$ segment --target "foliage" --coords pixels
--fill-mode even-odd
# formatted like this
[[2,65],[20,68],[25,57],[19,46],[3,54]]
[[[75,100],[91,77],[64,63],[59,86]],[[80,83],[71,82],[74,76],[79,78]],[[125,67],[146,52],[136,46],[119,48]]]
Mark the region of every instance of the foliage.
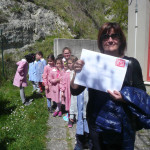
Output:
[[122,27],[125,31],[127,31],[128,23],[128,0],[113,0],[115,1],[111,2],[111,8],[109,5],[108,11],[107,9],[106,15],[112,17],[111,20],[111,21],[116,22],[118,22]]
[[99,28],[104,22],[111,21],[120,23],[126,33],[127,31],[127,25],[128,1],[126,0],[91,0],[56,0],[50,0],[52,1],[46,0],[32,0],[35,4],[43,7],[47,9],[51,9],[52,10],[57,14],[67,23],[73,34],[77,35],[76,36],[75,38],[96,39],[97,39],[97,33]]
[[44,55],[44,58],[47,58],[47,56],[53,53],[54,39],[57,38],[72,38],[72,36],[66,32],[65,28],[64,30],[58,31],[59,30],[52,31],[55,33],[51,36],[44,37],[46,38],[43,40],[36,41],[34,45],[29,47],[25,52],[24,55],[25,55],[32,52],[32,53],[36,53],[38,51],[42,51]]
[[8,21],[8,15],[6,15],[1,9],[0,11],[0,24],[5,23],[9,22]]
[[23,9],[17,2],[11,9],[10,11],[14,13],[20,14],[23,13]]
[[16,71],[17,65],[16,67],[16,62],[12,61],[11,57],[10,55],[7,59],[8,54],[7,56],[6,54],[5,58],[6,58],[4,62],[4,75],[3,77],[2,68],[2,60],[0,60],[0,84],[1,86],[3,82],[6,82],[6,80],[12,81]]
[[13,86],[11,81],[7,81],[0,89],[0,123],[1,121],[0,128],[0,145],[1,149],[5,149],[9,150],[16,149],[14,150],[27,149],[44,149],[46,146],[46,140],[45,133],[46,135],[48,129],[47,124],[48,114],[46,106],[46,98],[43,98],[43,96],[31,95],[31,87],[27,87],[25,90],[26,95],[28,98],[32,96],[34,100],[30,106],[26,106],[22,105],[19,94],[19,88]]

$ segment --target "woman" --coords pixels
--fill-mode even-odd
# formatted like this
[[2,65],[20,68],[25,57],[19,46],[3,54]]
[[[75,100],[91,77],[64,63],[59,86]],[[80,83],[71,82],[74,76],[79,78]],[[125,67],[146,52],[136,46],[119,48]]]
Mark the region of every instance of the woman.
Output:
[[[89,88],[89,100],[87,108],[87,116],[89,127],[90,133],[90,137],[92,141],[91,149],[94,150],[123,150],[128,149],[133,150],[134,148],[135,135],[135,131],[131,126],[130,132],[127,132],[130,138],[128,143],[124,138],[127,134],[126,129],[124,133],[124,130],[123,121],[128,123],[128,127],[131,124],[128,119],[129,115],[125,112],[127,111],[122,111],[122,117],[119,113],[115,117],[119,120],[120,118],[120,126],[122,123],[122,127],[118,126],[119,129],[111,129],[106,125],[108,124],[114,125],[110,123],[113,121],[108,119],[107,116],[110,113],[108,108],[111,104],[112,105],[114,110],[116,106],[116,111],[118,111],[117,107],[118,108],[122,110],[124,105],[129,105],[124,100],[122,96],[121,92],[117,91],[112,92],[108,90],[108,93],[103,92],[92,89]],[[129,66],[127,70],[127,71],[122,88],[126,86],[131,86],[130,80],[133,79],[133,83],[132,86],[141,89],[145,91],[146,90],[143,81],[141,68],[138,61],[134,58],[130,58],[124,55],[126,48],[126,39],[122,30],[119,25],[120,24],[114,23],[105,23],[100,29],[98,35],[98,46],[101,52],[102,53],[113,56],[122,58],[127,59],[132,61],[132,72]],[[85,88],[85,87],[74,84],[74,80],[72,80],[71,85],[71,91],[73,95],[77,95],[81,93]],[[75,64],[74,66],[75,72],[81,71],[84,64],[83,60],[78,60]],[[106,117],[108,122],[107,121],[105,126],[100,126],[101,116],[102,114]],[[123,118],[124,115],[127,118]],[[131,71],[132,73],[132,78],[131,75]]]
[[62,54],[65,60],[65,61],[69,59],[71,55],[71,49],[68,47],[64,47],[62,51]]

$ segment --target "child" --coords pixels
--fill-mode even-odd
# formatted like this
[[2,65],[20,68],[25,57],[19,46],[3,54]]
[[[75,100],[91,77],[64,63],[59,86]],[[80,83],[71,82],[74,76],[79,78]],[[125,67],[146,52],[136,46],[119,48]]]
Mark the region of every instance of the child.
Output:
[[60,118],[62,115],[61,106],[62,98],[64,97],[64,93],[63,89],[65,89],[61,86],[60,88],[60,81],[64,72],[63,70],[63,66],[62,59],[60,58],[56,58],[55,63],[56,68],[53,68],[51,71],[49,78],[49,80],[52,86],[51,87],[51,95],[52,101],[56,102],[57,106],[57,107],[54,113],[53,112],[53,117],[56,117],[58,115]]
[[70,74],[71,72],[68,66],[67,62],[64,62],[63,67],[64,65],[64,72],[62,78],[60,82],[60,86],[62,90],[63,88],[64,93],[64,97],[62,103],[63,104],[65,104],[65,110],[68,111],[69,111],[71,100],[70,84]]
[[52,69],[54,69],[54,64],[55,58],[53,54],[51,56],[50,54],[47,58],[48,62],[48,64],[44,67],[43,80],[45,86],[45,90],[47,101],[48,111],[52,113],[51,101],[51,97],[52,98],[50,93],[51,91],[51,84],[48,80],[48,78]]
[[[36,91],[37,87],[36,86],[35,80],[36,76],[36,72],[35,61],[30,63],[29,64],[29,73],[28,71],[29,77],[29,81],[31,81],[33,86],[33,91],[32,92]],[[35,54],[33,54],[34,56],[35,58]]]
[[44,67],[46,66],[46,62],[44,58],[43,57],[43,53],[41,52],[37,52],[36,55],[36,65],[35,63],[36,67],[36,79],[35,80],[38,87],[37,88],[37,92],[43,92],[42,76],[42,75],[44,71]]
[[25,105],[29,105],[30,103],[31,102],[27,102],[25,97],[24,88],[25,87],[27,86],[27,76],[26,78],[28,71],[28,63],[34,62],[35,60],[35,55],[33,54],[28,54],[30,55],[26,55],[25,58],[26,59],[23,59],[15,64],[19,65],[18,66],[16,73],[14,78],[13,85],[19,87],[20,89],[20,96],[23,104]]
[[77,121],[76,134],[76,140],[77,142],[75,146],[74,150],[81,150],[86,148],[86,150],[89,146],[89,131],[88,124],[86,118],[86,108],[88,101],[88,89],[86,88],[82,93],[77,96],[77,112],[76,117]]
[[[75,115],[77,112],[77,96],[75,96],[71,95],[71,98],[69,110],[70,116],[69,114],[68,126],[70,129],[73,125],[73,121],[74,122]],[[69,81],[70,83],[72,79],[74,74],[73,65],[78,59],[78,58],[72,55],[73,56],[69,56],[71,57],[67,60],[68,66],[70,70],[70,81]],[[69,87],[70,89],[70,86]]]

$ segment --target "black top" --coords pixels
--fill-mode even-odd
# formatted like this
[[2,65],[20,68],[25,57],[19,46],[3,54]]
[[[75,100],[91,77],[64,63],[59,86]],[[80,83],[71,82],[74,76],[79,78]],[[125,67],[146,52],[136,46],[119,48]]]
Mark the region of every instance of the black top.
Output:
[[[105,104],[107,100],[111,99],[109,94],[105,92],[104,92],[89,88],[89,99],[87,107],[87,118],[91,120],[92,122],[94,121],[95,123],[95,120],[99,111],[100,111],[101,107]],[[123,87],[126,86],[131,86],[130,81],[133,80],[133,82],[132,86],[143,90],[146,91],[146,89],[143,81],[142,72],[139,62],[134,58],[130,57],[124,56],[124,59],[131,60],[131,65],[128,65],[127,71],[125,77],[122,88]],[[74,95],[78,95],[82,92],[84,91],[85,87],[81,86],[80,85],[78,89],[72,89],[71,87],[71,94]],[[131,74],[132,72],[132,76],[131,78]]]

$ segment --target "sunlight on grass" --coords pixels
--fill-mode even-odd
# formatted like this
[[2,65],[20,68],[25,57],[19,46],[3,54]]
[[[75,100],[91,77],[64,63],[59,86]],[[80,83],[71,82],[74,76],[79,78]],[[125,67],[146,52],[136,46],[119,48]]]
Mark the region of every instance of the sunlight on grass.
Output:
[[[7,81],[5,85],[1,87],[0,88],[0,123],[1,121],[0,127],[1,131],[0,132],[0,148],[3,149],[13,149],[17,150],[24,149],[44,149],[46,146],[46,140],[45,136],[47,132],[48,128],[47,125],[48,115],[46,103],[46,98],[41,96],[40,97],[36,97],[30,106],[26,106],[22,105],[19,94],[19,88],[14,87],[11,82]],[[30,86],[25,89],[26,96],[28,97],[32,96],[34,97],[31,92],[32,91],[31,86]]]

